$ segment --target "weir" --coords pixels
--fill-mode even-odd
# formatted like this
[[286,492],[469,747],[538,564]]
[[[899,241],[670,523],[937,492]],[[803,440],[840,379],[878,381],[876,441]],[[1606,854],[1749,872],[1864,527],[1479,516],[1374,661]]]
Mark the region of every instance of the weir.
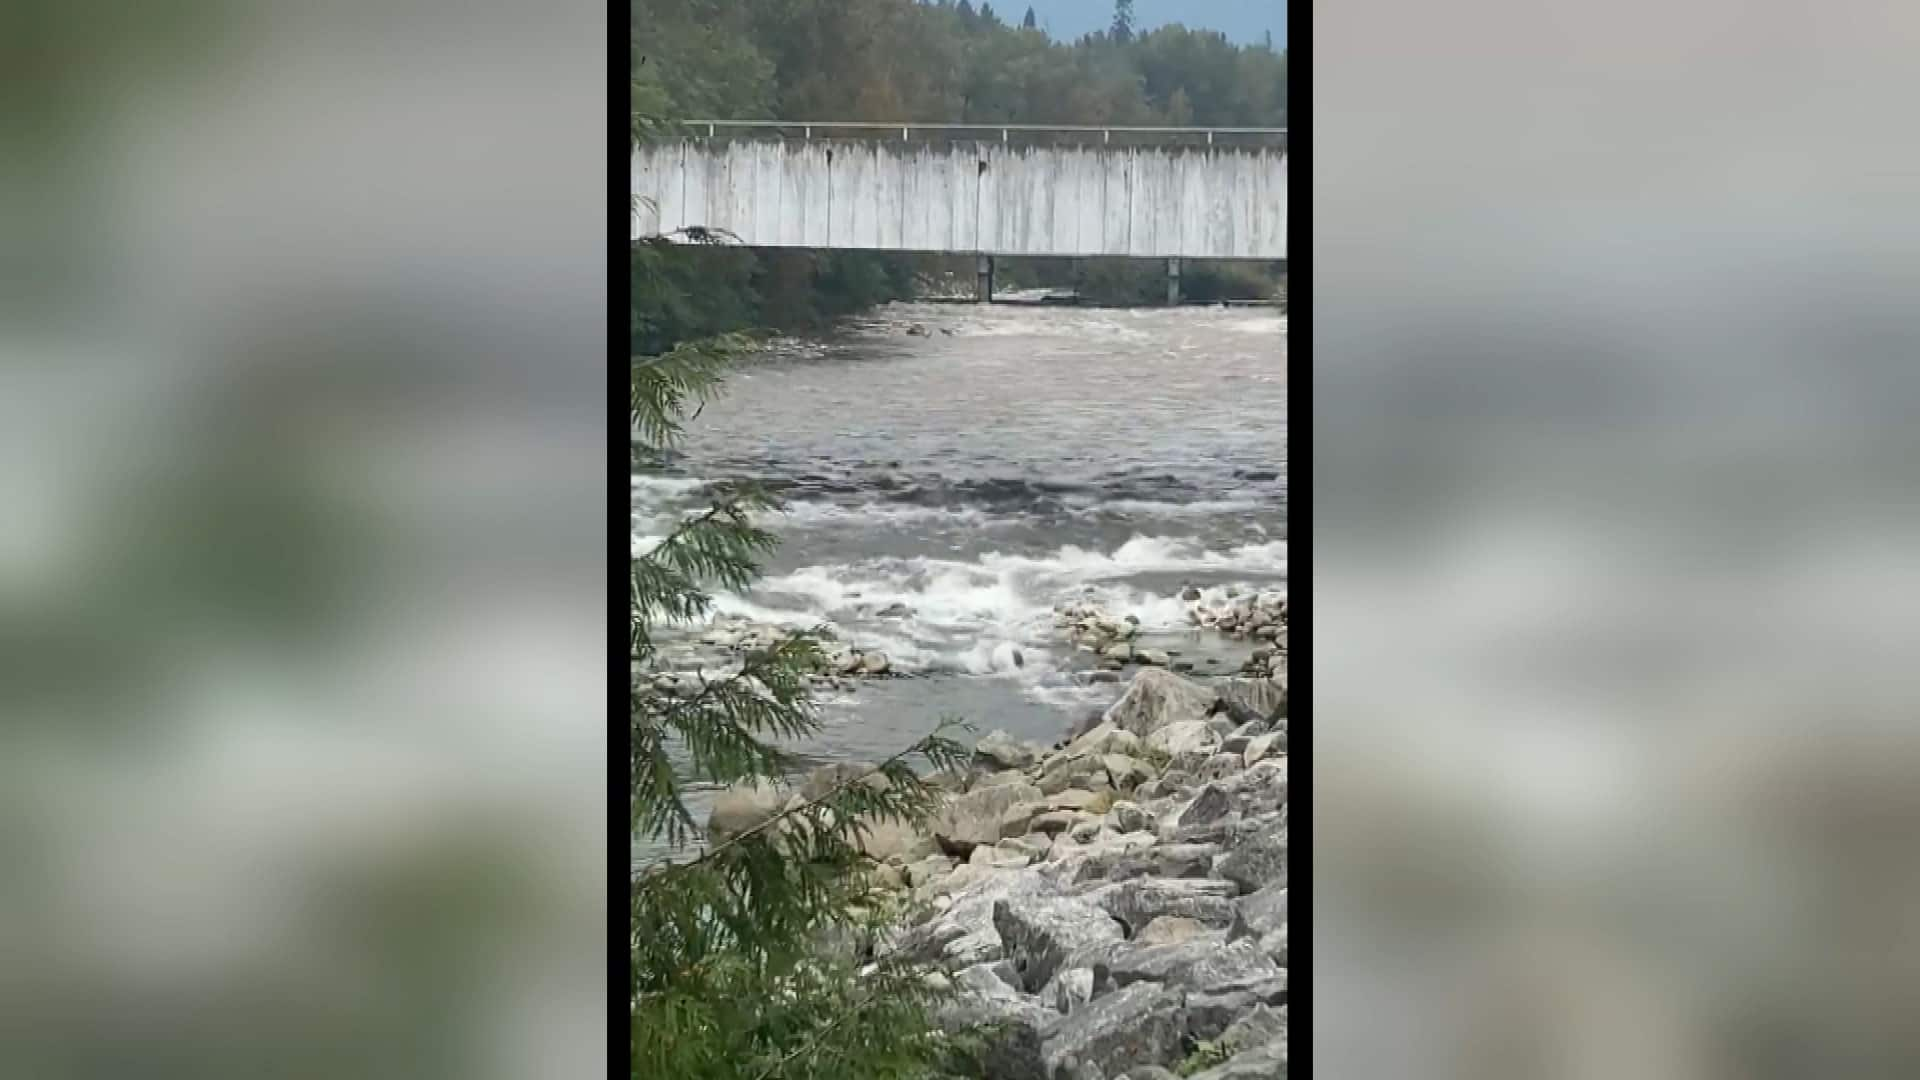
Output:
[[723,122],[680,124],[678,135],[643,143],[634,154],[631,173],[633,238],[701,227],[745,246],[977,254],[979,288],[990,297],[993,256],[1115,257],[1167,259],[1169,298],[1178,298],[1180,259],[1285,261],[1287,257],[1285,130],[1277,129],[1120,128]]

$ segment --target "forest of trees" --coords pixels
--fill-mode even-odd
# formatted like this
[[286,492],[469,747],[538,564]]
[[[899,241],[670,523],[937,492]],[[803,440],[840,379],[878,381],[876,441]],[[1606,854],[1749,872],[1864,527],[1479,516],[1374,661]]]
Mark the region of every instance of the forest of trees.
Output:
[[899,0],[632,0],[637,51],[649,61],[635,71],[634,105],[645,112],[682,119],[826,119],[886,122],[1019,123],[1107,125],[1286,126],[1285,55],[1266,45],[1236,46],[1219,33],[1173,25],[1141,33],[1132,28],[1131,4],[1121,0],[1112,30],[1065,44],[999,14],[990,3]]
[[[985,0],[806,0],[631,0],[634,27],[632,101],[636,115],[664,119],[807,120],[1144,126],[1285,127],[1287,57],[1269,44],[1237,46],[1220,33],[1177,26],[1135,30],[1130,0],[1117,0],[1112,28],[1069,42],[1055,41],[1034,27],[1033,11],[1003,13]],[[919,275],[947,268],[936,258],[841,252],[755,252],[709,249],[666,254],[661,272],[677,277],[689,302],[665,328],[676,338],[750,327],[801,328],[877,303],[909,296]],[[1143,263],[1059,260],[1004,266],[1000,280],[1008,286],[1077,284],[1090,299],[1118,303],[1146,302],[1165,291],[1159,267]],[[1260,270],[1189,266],[1185,289],[1195,299],[1272,296],[1277,282]]]

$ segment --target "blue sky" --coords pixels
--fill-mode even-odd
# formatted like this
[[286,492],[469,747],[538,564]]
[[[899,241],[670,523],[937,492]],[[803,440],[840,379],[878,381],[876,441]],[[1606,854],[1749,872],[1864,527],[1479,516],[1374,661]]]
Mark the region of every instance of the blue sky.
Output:
[[[1140,28],[1150,28],[1176,21],[1191,27],[1219,30],[1236,42],[1249,43],[1259,41],[1263,32],[1271,30],[1277,48],[1286,46],[1286,0],[1135,0],[1135,18]],[[1041,26],[1055,37],[1070,40],[1088,32],[1110,25],[1114,7],[1113,0],[995,0],[995,11],[1008,21],[1019,21],[1030,3]]]

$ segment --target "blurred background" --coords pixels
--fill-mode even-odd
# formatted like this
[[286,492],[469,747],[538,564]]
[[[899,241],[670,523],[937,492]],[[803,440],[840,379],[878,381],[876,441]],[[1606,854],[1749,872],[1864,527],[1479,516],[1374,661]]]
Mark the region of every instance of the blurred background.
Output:
[[0,676],[0,1076],[602,1076],[606,1065],[607,268],[610,215],[625,213],[608,190],[608,11],[598,2],[102,3],[0,2]]
[[1920,1072],[1920,558],[1920,145],[1911,135],[1920,8],[1894,3],[1342,0],[1313,6],[1314,1060],[1318,1076],[1705,1078],[1912,1076]]

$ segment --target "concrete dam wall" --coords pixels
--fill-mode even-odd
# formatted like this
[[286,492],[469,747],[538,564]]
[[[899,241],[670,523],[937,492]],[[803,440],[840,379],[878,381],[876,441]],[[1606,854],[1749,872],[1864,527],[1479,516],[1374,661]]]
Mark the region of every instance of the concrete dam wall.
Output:
[[716,139],[683,138],[644,144],[632,160],[632,194],[642,197],[631,219],[635,238],[696,226],[725,231],[745,245],[1042,256],[1110,256],[1282,260],[1287,250],[1285,150],[1275,147],[1022,146],[988,142],[918,143],[903,141]]

